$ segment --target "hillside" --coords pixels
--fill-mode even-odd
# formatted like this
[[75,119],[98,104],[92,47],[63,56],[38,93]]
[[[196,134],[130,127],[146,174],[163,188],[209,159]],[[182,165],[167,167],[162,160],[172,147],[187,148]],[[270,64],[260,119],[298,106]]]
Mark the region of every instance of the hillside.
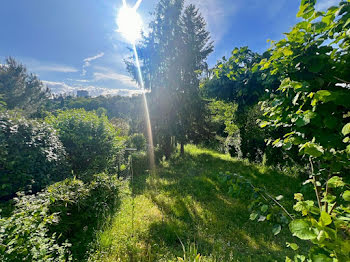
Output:
[[180,239],[186,246],[195,242],[205,261],[283,261],[286,255],[291,255],[291,249],[286,249],[286,242],[297,241],[290,237],[289,229],[284,228],[278,236],[274,236],[270,226],[250,221],[247,201],[244,196],[236,199],[228,195],[225,187],[219,181],[219,172],[238,173],[250,179],[254,184],[265,187],[274,195],[284,194],[287,198],[291,198],[300,185],[298,179],[272,170],[259,165],[250,164],[216,152],[189,145],[185,147],[186,155],[182,158],[177,156],[162,164],[155,175],[144,174],[135,174],[134,181],[130,180],[126,181],[121,191],[121,205],[108,227],[98,234],[97,247],[95,253],[90,257],[90,261],[177,261],[175,257],[182,257],[183,253]]

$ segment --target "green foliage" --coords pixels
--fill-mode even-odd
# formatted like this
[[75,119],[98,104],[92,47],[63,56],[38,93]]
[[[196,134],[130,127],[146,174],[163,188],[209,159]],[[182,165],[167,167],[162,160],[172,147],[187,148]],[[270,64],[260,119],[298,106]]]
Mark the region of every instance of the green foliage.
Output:
[[326,12],[316,12],[311,1],[303,1],[298,15],[305,19],[294,27],[285,39],[273,44],[270,59],[263,59],[259,65],[263,68],[269,68],[273,73],[281,75],[282,81],[277,93],[273,94],[270,100],[261,104],[266,116],[266,121],[262,122],[262,126],[277,128],[283,127],[284,132],[275,145],[281,144],[288,148],[294,145],[298,147],[301,154],[321,160],[323,166],[330,168],[330,172],[338,172],[342,168],[349,168],[349,155],[346,151],[347,144],[343,137],[347,134],[348,114],[350,107],[350,91],[340,83],[348,83],[350,74],[349,67],[345,66],[349,61],[350,57],[347,49],[349,45],[349,39],[346,33],[349,28],[347,21],[349,14],[349,2],[343,2],[337,7],[331,8]]
[[131,136],[130,136],[128,144],[132,147],[136,148],[137,150],[142,151],[146,149],[146,142],[147,142],[143,134],[135,134]]
[[6,106],[6,104],[3,100],[3,95],[0,94],[0,111],[1,111],[5,110]]
[[104,108],[108,111],[106,113],[109,119],[116,118],[124,119],[129,121],[136,122],[142,121],[138,118],[143,117],[143,100],[142,96],[123,97],[121,96],[107,96],[91,97],[87,98],[81,97],[64,96],[60,95],[61,96],[55,96],[48,102],[46,106],[46,110],[53,112],[58,110],[75,109],[84,109],[87,111],[96,111],[100,108]]
[[0,217],[1,231],[0,229],[0,260],[5,262],[24,261],[63,261],[69,261],[71,257],[69,249],[70,245],[67,241],[61,244],[57,244],[57,234],[53,233],[50,233],[49,228],[50,225],[58,222],[58,214],[50,214],[48,207],[50,199],[43,192],[37,195],[23,196],[16,198],[16,207],[11,216],[3,218]]
[[50,200],[49,208],[50,212],[59,214],[59,223],[50,225],[50,232],[55,232],[59,237],[58,242],[62,243],[67,240],[72,244],[72,252],[76,259],[82,259],[86,254],[88,247],[94,241],[95,230],[102,227],[106,222],[107,216],[113,212],[117,206],[118,202],[118,191],[119,181],[115,176],[111,176],[104,174],[93,175],[91,182],[85,184],[81,181],[76,179],[65,180],[48,187],[46,191]]
[[[264,188],[272,194],[278,196],[282,193],[286,197],[280,203],[288,203],[288,207],[292,209],[293,198],[291,193],[299,189],[300,180],[257,164],[251,164],[246,161],[239,161],[226,154],[221,154],[215,151],[186,144],[184,156],[175,155],[168,161],[164,161],[158,166],[156,174],[145,172],[134,172],[134,180],[125,180],[125,187],[120,189],[121,205],[111,223],[99,234],[96,248],[89,261],[128,261],[132,260],[141,262],[152,261],[178,261],[177,257],[185,257],[179,239],[183,240],[186,250],[186,257],[188,257],[190,248],[186,243],[196,243],[196,249],[201,255],[201,261],[221,262],[232,261],[282,261],[286,255],[292,256],[294,251],[285,247],[285,242],[300,244],[300,251],[302,254],[309,245],[293,237],[289,232],[287,225],[283,227],[280,233],[275,236],[271,233],[274,223],[269,226],[249,220],[249,216],[252,211],[248,209],[251,192],[233,198],[227,195],[226,187],[222,185],[218,179],[218,170],[228,171],[232,174],[238,172],[260,188]],[[139,166],[136,162],[136,156],[132,155],[135,168]],[[144,161],[146,170],[148,167],[148,161]],[[271,213],[271,206],[266,212]]]
[[90,183],[86,184],[79,180],[75,179],[67,179],[52,185],[42,192],[36,195],[22,196],[16,199],[17,203],[14,211],[9,217],[1,218],[0,245],[0,257],[1,261],[67,261],[73,258],[80,260],[84,258],[87,247],[93,239],[94,231],[105,222],[103,221],[108,213],[113,210],[117,203],[118,189],[119,182],[116,178],[103,174],[96,175]]
[[252,221],[263,222],[267,222],[273,226],[271,230],[274,235],[277,235],[281,232],[282,226],[286,226],[293,218],[291,214],[287,210],[280,202],[285,198],[281,195],[274,197],[269,194],[266,189],[254,186],[250,180],[243,176],[226,172],[225,174],[221,173],[219,176],[220,181],[228,188],[228,194],[235,198],[244,197],[246,198],[250,213],[249,219]]
[[[262,55],[253,52],[246,47],[233,49],[230,59],[223,58],[210,72],[209,76],[201,82],[201,91],[204,96],[208,98],[212,98],[235,103],[234,111],[232,112],[231,121],[229,124],[236,127],[235,136],[229,133],[229,141],[233,137],[239,137],[239,142],[231,145],[230,152],[234,155],[240,155],[253,161],[257,160],[261,161],[266,149],[265,142],[267,135],[257,124],[257,120],[262,114],[261,110],[257,107],[257,103],[277,88],[279,82],[277,77],[270,74],[268,69],[261,71],[257,70],[257,66],[263,58],[270,57],[268,52]],[[268,154],[268,160],[276,159]],[[216,112],[223,115],[224,117],[224,112]]]
[[[155,9],[154,16],[149,26],[150,32],[139,45],[138,52],[141,62],[145,88],[152,91],[146,96],[149,104],[152,127],[155,142],[163,151],[168,159],[178,143],[182,145],[190,141],[196,143],[211,135],[205,123],[208,119],[204,102],[199,96],[199,78],[203,70],[207,68],[206,60],[209,54],[213,51],[213,47],[205,21],[194,5],[184,6],[184,0],[160,0]],[[137,68],[134,63],[134,59],[132,57],[127,63],[128,70],[136,81],[140,81]]]
[[203,81],[201,85],[201,91],[206,97],[228,101],[233,101],[238,104],[239,111],[243,111],[245,108],[255,104],[265,95],[265,89],[274,90],[277,88],[278,81],[276,77],[269,74],[269,70],[261,71],[256,70],[257,64],[264,58],[268,57],[269,54],[260,55],[252,51],[247,47],[243,47],[241,48],[236,48],[232,51],[231,56],[228,60],[224,57],[214,68],[210,70],[210,76]]
[[110,119],[110,121],[115,128],[117,130],[119,135],[125,137],[129,135],[130,130],[130,126],[127,120],[120,118],[114,118]]
[[188,244],[188,245],[187,249],[181,242],[183,249],[184,254],[183,258],[178,257],[178,261],[183,262],[200,262],[202,261],[202,257],[198,251],[198,249],[196,245],[194,244]]
[[[304,20],[294,26],[285,39],[273,44],[271,51],[271,57],[260,62],[261,70],[270,69],[271,73],[281,75],[281,84],[277,92],[271,95],[270,99],[262,103],[262,108],[265,112],[266,119],[260,123],[262,127],[270,127],[283,130],[282,135],[271,144],[289,150],[294,146],[298,147],[300,155],[310,160],[310,179],[305,183],[312,183],[314,188],[317,202],[310,200],[304,201],[302,194],[296,194],[297,204],[293,206],[296,211],[301,212],[302,217],[291,222],[289,227],[293,235],[301,239],[311,241],[314,245],[309,251],[309,260],[314,261],[347,261],[350,256],[349,227],[349,206],[346,202],[348,185],[340,178],[348,173],[350,168],[349,140],[348,135],[349,128],[350,92],[348,88],[350,72],[348,64],[350,60],[349,49],[349,33],[350,1],[343,1],[337,6],[331,7],[325,12],[315,12],[315,0],[302,0],[298,16]],[[294,261],[305,260],[302,256],[296,256]]]
[[16,61],[12,58],[8,58],[6,61],[6,64],[0,64],[0,95],[5,103],[7,108],[11,110],[14,109],[18,109],[23,110],[23,114],[30,115],[37,113],[40,109],[47,101],[50,95],[50,92],[48,88],[44,86],[42,82],[36,76],[32,74],[28,74],[26,68],[21,64]]
[[59,181],[65,178],[70,174],[66,160],[66,152],[55,131],[50,125],[33,120],[27,120],[18,113],[9,111],[0,112],[0,184],[1,188],[0,193],[0,197],[12,197],[17,191],[24,190],[29,190],[36,192],[52,182]]
[[51,124],[57,129],[59,137],[66,149],[68,155],[68,159],[71,164],[74,171],[75,172],[80,175],[85,172],[94,173],[104,171],[110,167],[111,167],[118,149],[121,145],[121,139],[118,135],[113,125],[109,122],[107,117],[103,115],[99,117],[95,112],[88,112],[83,109],[74,109],[76,110],[59,111],[57,116],[51,115],[46,118],[46,122]]
[[293,235],[303,240],[309,240],[316,246],[311,249],[309,253],[309,258],[313,261],[319,261],[315,258],[323,259],[322,261],[346,261],[350,256],[350,244],[349,235],[350,217],[349,200],[346,195],[348,191],[343,191],[350,186],[344,182],[340,177],[332,177],[326,184],[324,188],[319,188],[320,192],[323,189],[324,194],[320,202],[322,204],[321,208],[315,206],[315,201],[304,201],[303,195],[299,193],[294,196],[297,202],[294,206],[294,209],[302,214],[302,218],[296,219],[290,223],[289,227]]
[[209,108],[212,115],[212,118],[215,124],[220,125],[224,125],[225,127],[225,134],[226,132],[228,136],[234,136],[235,132],[237,132],[238,128],[236,124],[235,123],[235,114],[238,106],[236,104],[232,103],[226,103],[222,101],[218,100],[220,101],[213,101],[209,104]]

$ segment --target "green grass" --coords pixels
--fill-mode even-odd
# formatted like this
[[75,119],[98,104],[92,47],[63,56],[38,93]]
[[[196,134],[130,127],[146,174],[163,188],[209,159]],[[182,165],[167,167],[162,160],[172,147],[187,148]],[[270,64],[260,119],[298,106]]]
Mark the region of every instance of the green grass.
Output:
[[90,258],[91,261],[177,261],[176,257],[183,257],[183,250],[180,240],[184,243],[195,243],[201,255],[207,257],[207,261],[284,261],[286,255],[293,256],[292,250],[286,248],[286,242],[298,242],[291,235],[287,227],[276,237],[271,232],[272,226],[265,223],[253,222],[249,220],[248,201],[243,197],[237,200],[227,195],[227,190],[218,182],[218,173],[227,171],[243,175],[251,180],[255,185],[264,186],[272,194],[276,196],[282,194],[293,200],[293,193],[299,190],[300,183],[298,178],[286,175],[265,167],[243,161],[236,160],[226,155],[188,145],[184,157],[177,156],[168,162],[163,163],[157,170],[156,175],[142,174],[136,174],[133,183],[126,181],[124,187],[121,191],[121,206],[108,227],[103,231],[99,232],[96,247]]

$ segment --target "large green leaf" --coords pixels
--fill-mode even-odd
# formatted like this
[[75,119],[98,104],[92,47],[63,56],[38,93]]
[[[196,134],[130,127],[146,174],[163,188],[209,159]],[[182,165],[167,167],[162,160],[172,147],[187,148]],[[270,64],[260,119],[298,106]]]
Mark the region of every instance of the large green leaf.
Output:
[[304,152],[304,153],[314,157],[319,157],[323,155],[324,153],[324,151],[322,147],[313,143],[307,143],[300,149],[305,151]]
[[350,202],[350,191],[348,190],[344,192],[343,197],[344,200]]
[[312,262],[333,262],[334,260],[330,257],[327,255],[323,253],[320,253],[322,252],[318,249],[314,249],[316,250],[312,250],[311,254],[310,252],[310,257]]
[[335,176],[331,178],[328,181],[328,187],[330,188],[343,187],[345,184],[342,179],[343,178],[337,177],[339,176]]
[[345,125],[342,130],[343,135],[345,136],[349,134],[350,134],[350,123],[349,123]]
[[315,9],[314,10],[314,6],[316,2],[316,0],[302,0],[300,8],[298,14],[297,12],[297,17],[301,17],[305,19],[307,19],[311,17]]
[[280,233],[281,229],[281,225],[277,224],[273,227],[272,231],[274,235],[278,235]]
[[305,219],[298,219],[292,221],[289,226],[290,230],[293,234],[295,236],[303,240],[311,240],[316,238],[317,236],[312,227],[311,222]]
[[323,102],[328,102],[334,100],[335,98],[330,91],[326,90],[321,90],[317,92],[316,91],[315,98],[315,99]]
[[320,223],[322,226],[326,226],[332,223],[332,219],[330,215],[327,212],[323,211],[322,211],[320,219]]

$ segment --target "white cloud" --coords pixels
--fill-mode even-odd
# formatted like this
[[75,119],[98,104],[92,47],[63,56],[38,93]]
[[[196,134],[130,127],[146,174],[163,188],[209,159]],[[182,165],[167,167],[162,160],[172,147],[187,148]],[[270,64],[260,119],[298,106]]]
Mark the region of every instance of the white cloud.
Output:
[[336,5],[338,5],[340,1],[341,0],[322,0],[318,1],[315,7],[317,11],[318,10],[324,11],[326,10],[330,7]]
[[46,80],[42,81],[49,89],[50,87],[51,92],[55,94],[70,94],[74,93],[75,89],[75,88],[63,82],[45,81]]
[[91,80],[83,79],[75,79],[69,78],[65,80],[75,82],[82,83],[87,83],[91,82]]
[[94,72],[93,75],[94,77],[94,81],[109,80],[113,80],[118,82],[128,87],[134,88],[138,88],[138,86],[137,84],[130,76],[118,73],[115,72],[108,68],[98,66],[94,68],[100,71],[98,72]]
[[25,65],[29,72],[31,72],[37,75],[39,75],[42,73],[48,73],[46,72],[53,73],[74,73],[80,71],[76,68],[68,65],[52,62],[39,61],[39,60],[27,57],[15,57],[16,60],[24,65]]
[[83,60],[84,62],[82,73],[83,77],[86,73],[86,68],[90,66],[91,64],[91,62],[104,56],[104,52],[102,52],[94,56],[86,58]]
[[34,72],[52,72],[67,73],[71,73],[78,72],[78,69],[74,68],[74,67],[62,65],[54,64],[46,64],[34,62],[35,63],[28,63],[27,65],[30,70]]
[[90,85],[88,86],[72,86],[67,84],[63,82],[45,81],[43,81],[44,84],[48,86],[53,94],[66,94],[75,95],[78,90],[85,90],[89,92],[89,95],[94,97],[102,95],[106,96],[110,95],[115,96],[115,95],[126,96],[130,96],[143,93],[142,92],[142,91],[138,89],[113,89],[102,87]]

